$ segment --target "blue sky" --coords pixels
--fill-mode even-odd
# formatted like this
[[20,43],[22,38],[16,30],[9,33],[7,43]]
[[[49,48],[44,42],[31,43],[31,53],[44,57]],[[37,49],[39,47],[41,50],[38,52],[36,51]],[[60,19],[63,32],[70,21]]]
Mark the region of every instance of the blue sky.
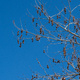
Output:
[[[47,44],[43,42],[45,41],[37,42],[36,41],[32,43],[30,40],[26,40],[24,45],[22,45],[22,48],[19,48],[19,44],[18,46],[17,41],[15,37],[12,33],[12,30],[15,34],[17,33],[17,29],[15,28],[13,24],[13,20],[15,20],[16,23],[19,27],[20,25],[20,20],[21,18],[23,24],[26,21],[27,26],[31,26],[31,18],[27,17],[26,13],[27,11],[27,9],[33,14],[35,15],[34,10],[35,12],[35,8],[33,7],[35,4],[34,0],[7,0],[9,1],[5,0],[0,0],[0,80],[20,80],[20,78],[18,78],[18,76],[21,77],[23,76],[24,78],[23,74],[28,77],[30,78],[32,73],[31,70],[32,68],[33,71],[37,71],[44,74],[43,70],[41,69],[36,60],[37,57],[41,62],[44,67],[45,63],[47,66],[47,62],[44,60],[46,60],[46,56],[42,53],[44,48],[44,44],[45,45]],[[49,4],[55,5],[58,2],[56,1],[52,3],[52,0],[51,0]],[[61,8],[59,4],[59,3],[55,6],[59,6],[59,8]],[[79,3],[77,2],[74,4],[76,5]],[[43,0],[44,3],[47,0]],[[73,4],[74,2],[76,0],[73,0]],[[51,13],[53,12],[48,12]],[[30,68],[31,66],[31,69]]]
[[[40,49],[38,49],[37,45],[38,46],[39,45],[38,41],[36,47],[35,44],[34,42],[33,45],[31,41],[26,42],[26,44],[22,46],[24,47],[20,48],[19,47],[18,43],[17,45],[17,41],[16,39],[12,33],[12,31],[15,32],[15,34],[18,33],[14,31],[18,31],[17,30],[14,26],[13,24],[13,20],[15,20],[16,23],[19,24],[20,27],[20,19],[24,20],[25,22],[26,18],[30,20],[32,20],[26,16],[27,8],[29,8],[33,13],[32,8],[33,10],[34,1],[32,0],[7,0],[9,1],[3,0],[5,1],[1,0],[0,3],[0,31],[1,29],[0,34],[0,80],[20,80],[20,78],[18,78],[18,76],[21,77],[23,76],[23,74],[27,75],[27,77],[31,77],[32,73],[29,67],[30,67],[35,71],[37,66],[40,67],[37,64],[36,58],[39,57],[41,58],[41,56],[36,53],[40,53],[42,52],[41,50],[41,46]],[[35,48],[37,48],[37,50],[39,50],[39,52],[34,50],[36,49]]]

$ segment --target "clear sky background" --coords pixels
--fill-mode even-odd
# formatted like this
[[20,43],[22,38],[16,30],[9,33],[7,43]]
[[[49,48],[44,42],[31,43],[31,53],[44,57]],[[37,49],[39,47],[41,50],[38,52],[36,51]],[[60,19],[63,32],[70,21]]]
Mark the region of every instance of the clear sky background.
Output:
[[[23,47],[21,48],[20,49],[18,43],[17,45],[17,40],[13,34],[12,35],[12,30],[15,34],[17,33],[17,29],[15,28],[13,24],[13,20],[15,20],[16,24],[16,25],[20,27],[20,18],[22,21],[22,23],[25,23],[26,20],[27,27],[29,25],[30,27],[31,23],[31,18],[27,17],[26,12],[27,14],[27,8],[31,13],[31,14],[35,15],[34,11],[36,11],[34,7],[33,6],[35,5],[35,1],[33,0],[0,0],[0,80],[19,80],[21,79],[17,77],[19,76],[20,77],[24,77],[23,74],[28,78],[30,78],[32,74],[31,70],[36,71],[44,74],[44,72],[40,67],[37,62],[36,59],[37,58],[39,59],[43,66],[48,63],[46,61],[46,57],[43,53],[44,45],[45,45],[47,44],[43,42],[45,41],[36,42],[36,41],[32,43],[30,40],[26,40],[25,44],[21,46]],[[60,3],[58,3],[56,2],[60,0],[51,0],[51,1],[50,0],[49,3],[49,4],[54,5],[59,7],[60,10],[63,7],[61,6],[60,8]],[[79,4],[79,0],[76,0],[76,2],[74,6]],[[48,0],[43,0],[43,2],[48,2],[48,1]],[[48,12],[51,13],[55,13],[54,11],[50,11],[52,12]],[[74,0],[72,0],[74,4],[75,0]],[[48,7],[48,3],[47,4]],[[53,1],[53,4],[52,2]],[[67,6],[67,3],[66,4]],[[31,66],[31,69],[30,68]]]

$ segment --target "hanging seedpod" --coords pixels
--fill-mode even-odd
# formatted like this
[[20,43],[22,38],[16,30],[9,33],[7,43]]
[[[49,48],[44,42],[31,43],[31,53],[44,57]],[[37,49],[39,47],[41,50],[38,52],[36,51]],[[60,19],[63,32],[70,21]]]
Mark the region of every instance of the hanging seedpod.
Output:
[[26,36],[28,32],[29,31],[26,31]]
[[41,17],[41,12],[39,14]]
[[43,50],[43,53],[45,53],[45,50]]
[[77,39],[75,37],[75,41],[77,44]]
[[32,18],[32,22],[34,22],[34,19],[36,18]]
[[80,71],[80,58],[78,58],[77,62],[77,66]]
[[37,26],[38,22],[37,24],[36,22],[36,28]]
[[76,24],[79,28],[79,21],[77,21]]
[[38,74],[36,74],[36,78],[38,78]]
[[71,37],[74,39],[75,39],[75,36]]
[[64,76],[62,79],[62,80],[66,80]]
[[72,47],[74,47],[74,43],[72,43]]
[[31,80],[35,79],[34,78],[32,74],[32,79]]
[[51,21],[52,27],[53,25],[53,18]]
[[60,38],[61,40],[61,35]]
[[61,16],[60,14],[58,18],[61,18]]
[[55,72],[54,76],[57,80],[58,78],[58,76]]
[[54,80],[53,76],[51,76],[51,80]]
[[46,16],[46,12],[44,12],[44,16]]
[[40,37],[36,38],[36,41],[39,41],[40,39]]
[[79,58],[77,60],[80,64],[80,58]]
[[23,29],[21,29],[21,33],[23,33]]
[[77,57],[75,54],[74,56],[75,60]]
[[76,26],[74,24],[74,29],[76,29]]
[[69,64],[71,63],[67,63],[67,68],[69,71]]
[[56,26],[56,31],[58,27],[59,26]]
[[40,28],[40,35],[42,32],[42,28]]
[[59,24],[57,24],[57,27],[59,27]]
[[41,11],[43,14],[43,5],[41,5]]
[[49,22],[47,23],[50,23],[50,16],[49,18]]
[[53,61],[54,63],[54,58]]
[[78,29],[76,29],[76,34],[78,31]]
[[31,39],[32,41],[33,43],[33,38]]
[[58,20],[58,16],[57,14],[57,18]]
[[37,10],[37,15],[39,12],[39,10]]
[[59,27],[59,24],[57,24],[56,29]]
[[73,23],[75,21],[75,17],[73,15]]
[[19,34],[19,30],[17,33],[17,37]]
[[64,8],[64,12],[66,15],[66,8]]
[[24,40],[22,42],[24,45]]
[[60,60],[58,60],[57,63],[60,63]]
[[72,62],[74,57],[73,55],[73,53],[71,58]]
[[22,44],[20,41],[20,46],[19,46],[21,49],[21,44]]
[[38,38],[38,35],[36,35],[36,38]]
[[57,37],[60,37],[59,33]]
[[61,18],[61,15],[57,15],[57,19]]
[[39,41],[40,39],[40,38],[37,34],[36,36],[36,41]]
[[43,34],[44,36],[44,32],[43,30]]
[[22,39],[22,35],[21,33],[20,39]]
[[49,69],[49,66],[47,64],[47,69]]
[[70,45],[72,42],[72,40],[70,40]]
[[37,8],[40,9],[40,7]]
[[19,44],[19,39],[17,39],[17,43]]
[[[79,78],[80,80],[80,76],[79,74]],[[79,70],[79,72],[80,72],[80,71]]]
[[66,48],[64,46],[63,51],[64,57],[65,59],[66,53]]
[[67,22],[65,19],[64,21],[65,25]]

